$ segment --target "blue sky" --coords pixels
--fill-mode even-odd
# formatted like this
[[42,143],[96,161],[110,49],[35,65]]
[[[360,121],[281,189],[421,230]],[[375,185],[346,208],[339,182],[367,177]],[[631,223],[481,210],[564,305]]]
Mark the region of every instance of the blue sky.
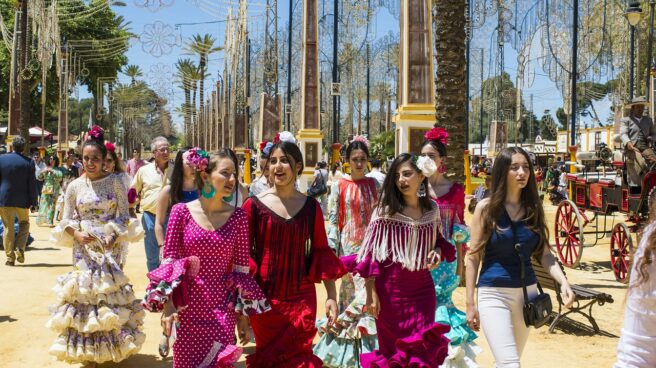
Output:
[[[126,7],[114,7],[113,9],[129,21],[132,32],[141,36],[146,28],[160,22],[171,31],[178,40],[186,40],[195,33],[209,33],[216,37],[218,45],[223,45],[225,24],[221,21],[225,19],[230,2],[236,6],[237,0],[129,0]],[[148,83],[164,85],[169,92],[173,92],[172,99],[169,103],[171,110],[182,102],[182,91],[173,85],[172,76],[151,71],[162,70],[175,72],[174,63],[181,57],[195,57],[183,55],[183,49],[180,44],[173,47],[170,53],[156,57],[143,50],[144,45],[139,39],[133,39],[128,53],[129,63],[139,65],[144,73],[144,78]],[[555,110],[562,105],[562,97],[556,86],[536,64],[534,84],[524,90],[524,104],[529,108],[529,94],[534,93],[533,110],[539,118],[545,109],[550,109],[555,120]],[[250,38],[263,34],[265,0],[249,1],[249,18]],[[384,36],[390,31],[398,32],[398,21],[385,10],[380,10],[375,17],[373,39]],[[217,72],[223,69],[223,52],[212,55],[208,69],[212,75],[206,84],[209,89],[216,80]],[[514,81],[517,67],[516,53],[507,43],[505,57],[506,70]],[[279,0],[279,29],[287,25],[289,5],[292,1]],[[607,100],[594,104],[603,123],[608,114],[610,105]],[[477,73],[472,78],[472,94],[476,97],[479,65],[472,65],[472,73]],[[489,50],[485,50],[486,56],[484,77],[489,78]],[[332,13],[332,0],[325,0],[325,13]],[[293,0],[296,5],[295,11],[300,11],[302,0]],[[119,81],[126,82],[128,78],[119,74]],[[182,119],[174,114],[174,122],[180,123]],[[323,1],[319,0],[319,12],[322,12]],[[284,47],[284,40],[280,39],[280,47]],[[481,52],[473,49],[472,55]],[[482,42],[483,46],[490,42]]]

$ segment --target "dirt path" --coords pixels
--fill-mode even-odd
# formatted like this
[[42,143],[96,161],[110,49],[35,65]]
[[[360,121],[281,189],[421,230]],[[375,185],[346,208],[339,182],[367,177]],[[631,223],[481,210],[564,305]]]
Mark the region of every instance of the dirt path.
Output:
[[[51,289],[57,276],[71,269],[71,250],[67,248],[56,248],[48,240],[51,229],[37,227],[32,216],[31,232],[36,239],[26,256],[26,263],[12,268],[4,265],[5,258],[0,256],[0,367],[7,368],[58,367],[71,367],[67,364],[57,361],[46,352],[55,337],[54,333],[44,327],[48,317],[48,305],[54,302],[54,295]],[[523,355],[523,367],[610,367],[615,360],[616,348],[623,319],[623,312],[626,287],[615,281],[610,268],[608,239],[603,239],[596,247],[584,249],[581,269],[567,271],[570,282],[603,291],[612,295],[616,303],[593,307],[593,313],[602,331],[602,335],[593,335],[584,318],[574,317],[575,322],[563,324],[567,329],[557,329],[554,334],[549,334],[546,327],[532,332]],[[144,329],[147,337],[141,353],[118,364],[105,363],[100,367],[145,367],[161,368],[173,366],[170,360],[162,360],[157,353],[157,346],[160,334],[159,316],[150,314],[146,318]],[[132,245],[126,271],[133,283],[138,297],[142,297],[146,282],[146,270],[143,243]],[[493,367],[493,359],[482,333],[477,342],[484,349],[478,360],[482,367]],[[454,303],[464,311],[465,299],[464,288],[460,288],[456,291]],[[550,231],[553,232],[554,207],[547,207]],[[326,296],[323,287],[318,286],[320,301]],[[616,222],[623,219],[618,216]]]

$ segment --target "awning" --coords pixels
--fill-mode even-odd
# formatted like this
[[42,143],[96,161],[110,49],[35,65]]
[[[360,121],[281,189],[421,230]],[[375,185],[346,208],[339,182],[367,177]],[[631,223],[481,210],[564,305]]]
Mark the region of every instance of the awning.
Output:
[[[43,130],[39,127],[35,126],[29,129],[30,140],[32,143],[37,142],[41,139],[42,133],[43,132],[44,139],[49,141],[53,139],[53,133],[50,132],[46,130],[41,131]],[[0,127],[0,134],[5,135],[7,132],[7,127]]]

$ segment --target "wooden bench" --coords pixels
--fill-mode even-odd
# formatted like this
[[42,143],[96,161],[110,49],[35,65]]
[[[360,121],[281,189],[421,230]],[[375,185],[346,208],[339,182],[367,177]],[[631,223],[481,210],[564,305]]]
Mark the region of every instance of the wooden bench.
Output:
[[[575,295],[575,301],[572,308],[563,313],[564,304],[560,292],[560,286],[542,266],[532,258],[531,261],[537,280],[544,289],[550,289],[555,291],[558,303],[558,312],[549,327],[549,332],[552,333],[556,326],[562,318],[571,313],[577,313],[582,315],[587,318],[596,333],[600,332],[599,328],[592,314],[592,307],[596,304],[601,305],[614,302],[613,297],[609,294],[597,291],[577,285],[571,284],[570,285]],[[560,261],[556,259],[556,261],[565,274],[564,269]]]

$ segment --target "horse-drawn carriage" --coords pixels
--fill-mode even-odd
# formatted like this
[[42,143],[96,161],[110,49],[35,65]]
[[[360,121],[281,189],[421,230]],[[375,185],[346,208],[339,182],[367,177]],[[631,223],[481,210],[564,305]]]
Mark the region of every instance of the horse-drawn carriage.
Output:
[[[574,268],[579,265],[584,248],[594,246],[603,238],[610,234],[610,257],[611,267],[616,279],[621,282],[627,282],[633,244],[631,233],[639,230],[648,217],[650,205],[656,195],[656,171],[649,171],[642,178],[642,187],[633,187],[628,185],[624,158],[613,157],[613,151],[603,146],[594,156],[594,171],[590,170],[591,165],[584,164],[585,158],[582,154],[577,155],[577,162],[568,162],[577,167],[578,174],[566,174],[570,199],[563,201],[558,205],[555,221],[555,246],[558,257],[566,267]],[[613,215],[618,212],[626,215],[626,222],[615,223]],[[608,224],[609,215],[613,219],[609,232]]]

